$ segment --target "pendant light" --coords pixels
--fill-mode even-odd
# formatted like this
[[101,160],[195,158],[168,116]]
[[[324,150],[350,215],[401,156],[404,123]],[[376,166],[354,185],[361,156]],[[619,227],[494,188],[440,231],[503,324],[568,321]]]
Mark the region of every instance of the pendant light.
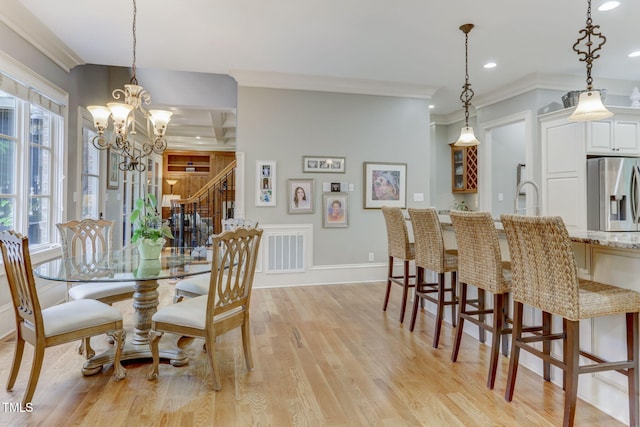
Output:
[[465,35],[465,83],[459,99],[462,101],[465,113],[465,126],[462,127],[459,139],[453,144],[458,147],[475,146],[480,143],[474,135],[473,128],[469,126],[469,109],[474,93],[469,82],[468,63],[468,33],[474,28],[473,24],[469,23],[461,26],[459,28]]
[[[591,72],[594,60],[600,57],[600,50],[606,42],[606,37],[598,31],[601,26],[592,24],[591,11],[591,0],[588,0],[586,27],[579,31],[581,35],[573,45],[573,49],[579,56],[579,61],[586,63],[587,77],[587,90],[580,94],[578,104],[575,110],[568,120],[574,122],[598,120],[610,117],[614,114],[606,109],[602,102],[599,90],[594,90],[592,87],[593,80],[591,76]],[[580,50],[579,46],[583,41],[585,50]]]

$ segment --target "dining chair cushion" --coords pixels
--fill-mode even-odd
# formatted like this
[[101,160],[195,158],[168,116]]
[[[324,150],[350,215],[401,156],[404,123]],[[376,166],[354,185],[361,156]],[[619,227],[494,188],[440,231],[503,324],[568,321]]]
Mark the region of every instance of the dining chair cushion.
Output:
[[[122,320],[122,314],[118,309],[98,301],[90,299],[83,299],[52,306],[42,310],[42,315],[44,327],[44,333],[45,337],[63,334],[77,330],[102,325],[108,322]],[[25,322],[25,326],[34,327],[31,323]]]
[[203,295],[207,295],[209,291],[210,282],[211,278],[210,274],[202,274],[200,275],[192,276],[182,279],[176,283],[175,288],[176,291],[184,291],[192,294]]
[[75,285],[69,289],[68,293],[70,298],[74,300],[87,299],[99,299],[108,297],[117,294],[125,293],[134,291],[135,282],[91,282],[93,283]]
[[[204,330],[205,326],[208,295],[203,295],[198,297],[187,299],[175,304],[163,307],[154,314],[152,318],[152,322],[165,323],[169,323],[180,326]],[[214,318],[214,322],[222,320],[237,313],[244,308],[239,306],[222,314]]]

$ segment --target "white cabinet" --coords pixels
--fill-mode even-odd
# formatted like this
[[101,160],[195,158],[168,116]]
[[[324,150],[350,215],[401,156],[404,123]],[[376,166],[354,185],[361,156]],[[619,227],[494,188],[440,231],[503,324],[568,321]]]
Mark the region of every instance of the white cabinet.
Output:
[[587,154],[592,155],[640,156],[640,111],[632,109],[625,109],[609,107],[612,112],[614,112],[614,116],[609,119],[591,122],[587,122],[586,129]]
[[586,176],[585,123],[575,123],[566,121],[571,112],[560,111],[546,115],[540,118],[541,126],[541,209],[543,215],[554,215],[561,216],[568,227],[587,228],[586,202]]

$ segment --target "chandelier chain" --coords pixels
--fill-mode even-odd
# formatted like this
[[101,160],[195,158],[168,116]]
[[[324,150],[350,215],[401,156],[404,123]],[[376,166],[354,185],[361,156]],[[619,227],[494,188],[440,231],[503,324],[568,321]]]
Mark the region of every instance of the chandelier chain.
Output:
[[468,128],[469,118],[469,108],[471,101],[475,94],[471,87],[469,80],[468,63],[468,34],[471,30],[473,28],[473,24],[465,24],[459,28],[465,33],[465,83],[462,91],[459,98],[463,104],[465,112],[465,124]]
[[136,0],[133,0],[133,11],[132,32],[133,44],[132,67],[132,77],[130,81],[131,84],[138,84],[136,73],[136,50],[137,44],[136,29],[136,25],[137,9]]
[[[606,42],[606,37],[599,31],[600,25],[593,25],[591,14],[591,0],[588,0],[587,16],[585,28],[581,29],[579,32],[582,36],[577,39],[572,48],[579,56],[579,61],[586,63],[586,68],[587,76],[586,80],[587,86],[587,90],[591,91],[592,89],[593,79],[591,75],[594,60],[599,58],[600,54],[598,53]],[[584,50],[581,50],[579,46],[584,41]]]

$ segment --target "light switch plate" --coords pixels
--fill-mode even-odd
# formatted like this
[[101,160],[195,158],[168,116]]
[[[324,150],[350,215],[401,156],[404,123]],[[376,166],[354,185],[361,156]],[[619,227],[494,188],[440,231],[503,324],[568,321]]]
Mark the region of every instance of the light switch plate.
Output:
[[424,201],[424,193],[414,193],[413,196],[413,201],[416,202],[420,202]]

